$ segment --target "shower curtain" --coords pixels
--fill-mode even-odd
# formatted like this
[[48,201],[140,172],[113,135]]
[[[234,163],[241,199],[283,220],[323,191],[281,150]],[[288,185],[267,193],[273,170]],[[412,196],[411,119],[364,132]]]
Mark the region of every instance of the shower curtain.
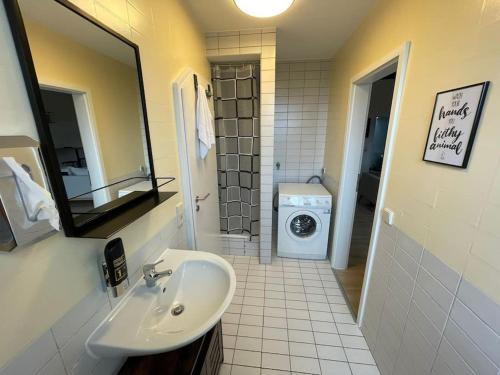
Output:
[[214,91],[215,126],[220,210],[220,228],[222,233],[231,234],[243,234],[247,233],[251,236],[259,236],[260,194],[260,132],[259,109],[259,67],[254,64],[236,64],[232,65],[212,65],[212,80]]

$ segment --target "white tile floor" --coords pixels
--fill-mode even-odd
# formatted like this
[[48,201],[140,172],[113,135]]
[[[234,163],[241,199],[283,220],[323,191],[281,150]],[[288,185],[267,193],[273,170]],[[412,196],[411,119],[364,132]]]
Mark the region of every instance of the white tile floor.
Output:
[[259,265],[258,257],[240,256],[224,256],[233,265],[237,278],[237,288],[232,303],[223,317],[224,362],[219,375],[282,375],[289,374],[380,375],[376,365],[361,332],[354,322],[328,262],[320,261],[298,260],[274,257],[271,265]]

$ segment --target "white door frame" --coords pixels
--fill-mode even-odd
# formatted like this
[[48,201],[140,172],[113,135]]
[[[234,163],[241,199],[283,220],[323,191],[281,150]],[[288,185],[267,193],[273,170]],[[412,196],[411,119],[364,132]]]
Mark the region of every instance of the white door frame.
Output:
[[[181,186],[183,195],[184,211],[184,220],[187,230],[187,244],[190,249],[197,249],[196,245],[195,210],[192,197],[191,175],[188,156],[187,144],[181,87],[187,79],[192,79],[194,72],[191,68],[186,68],[173,83],[173,94],[177,134],[177,140],[180,166]],[[202,79],[199,75],[197,79]]]
[[[46,90],[64,93],[72,95],[74,105],[77,118],[77,122],[84,151],[88,151],[85,155],[92,189],[105,186],[107,185],[107,176],[104,167],[98,133],[95,123],[95,118],[91,104],[92,102],[88,97],[90,94],[81,89],[73,87],[69,87],[65,84],[44,83],[40,83],[40,88]],[[93,193],[94,206],[98,206],[107,203],[111,200],[108,189],[103,189]]]
[[356,186],[361,163],[365,130],[367,121],[372,83],[382,78],[394,70],[394,65],[396,64],[396,76],[383,162],[368,253],[367,261],[362,288],[358,318],[358,325],[361,326],[364,316],[367,295],[381,220],[381,214],[384,204],[393,154],[407,68],[409,60],[410,42],[405,42],[401,47],[392,52],[354,76],[351,81],[350,97],[348,107],[347,126],[344,143],[343,161],[336,207],[334,231],[332,245],[332,253],[331,266],[336,269],[347,269],[354,216],[356,205]]

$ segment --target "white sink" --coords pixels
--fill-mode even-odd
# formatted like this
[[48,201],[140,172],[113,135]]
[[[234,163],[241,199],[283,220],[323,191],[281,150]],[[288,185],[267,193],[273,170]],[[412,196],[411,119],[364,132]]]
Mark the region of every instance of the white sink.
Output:
[[[169,249],[165,251],[159,259],[165,260],[155,268],[159,272],[172,268],[173,274],[158,280],[157,285],[151,288],[146,287],[144,279],[139,280],[121,301],[87,339],[86,346],[88,353],[95,357],[116,357],[146,355],[170,351],[193,342],[211,329],[219,320],[231,302],[235,290],[236,280],[234,271],[230,264],[221,257],[207,252]],[[173,308],[181,306],[185,309],[178,315],[173,314]]]

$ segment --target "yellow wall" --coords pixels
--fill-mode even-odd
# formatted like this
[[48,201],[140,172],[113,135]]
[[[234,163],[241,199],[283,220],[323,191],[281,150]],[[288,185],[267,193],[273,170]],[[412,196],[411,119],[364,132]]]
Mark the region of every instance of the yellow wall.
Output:
[[[402,45],[406,41],[411,41],[411,50],[386,204],[396,212],[395,225],[405,232],[495,300],[500,303],[500,145],[500,92],[496,86],[500,83],[500,2],[496,0],[418,0],[381,0],[335,57],[332,66],[331,97],[325,161],[329,188],[337,192],[341,167],[350,85],[350,79]],[[492,82],[485,105],[468,168],[464,170],[422,162],[422,157],[430,122],[436,92],[487,80]]]
[[[87,93],[95,119],[95,124],[101,149],[102,160],[107,181],[112,181],[119,178],[139,171],[140,167],[145,165],[141,131],[141,120],[139,116],[139,89],[136,69],[80,44],[60,34],[54,32],[43,25],[31,20],[24,20],[39,82],[64,88],[76,89]],[[130,47],[130,55],[134,53]]]
[[[0,299],[2,303],[0,325],[0,368],[11,358],[43,333],[93,289],[100,285],[96,260],[103,248],[105,241],[67,238],[61,232],[37,244],[16,250],[8,254],[0,254]],[[103,1],[80,0],[75,2],[87,11],[140,45],[155,166],[158,176],[172,175],[179,178],[179,171],[172,94],[172,82],[183,69],[189,66],[208,77],[209,67],[204,54],[204,39],[183,7],[181,0],[125,0]],[[3,7],[0,4],[0,83],[0,135],[26,134],[36,137],[36,131]],[[175,206],[182,198],[181,193],[117,234],[123,238],[128,257],[175,218]]]

